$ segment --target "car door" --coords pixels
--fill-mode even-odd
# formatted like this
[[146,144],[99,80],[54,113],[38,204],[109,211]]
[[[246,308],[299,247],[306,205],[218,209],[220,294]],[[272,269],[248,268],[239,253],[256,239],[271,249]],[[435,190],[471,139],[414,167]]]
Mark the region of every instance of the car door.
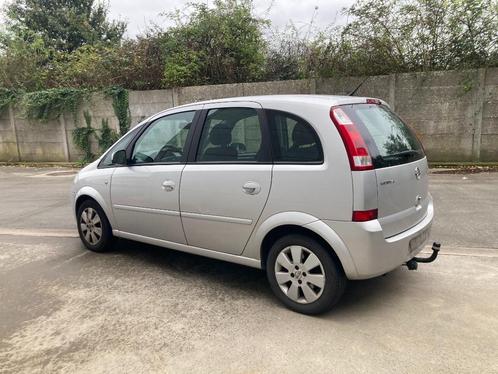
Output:
[[254,103],[238,103],[214,104],[205,105],[201,118],[202,128],[198,128],[189,161],[183,172],[180,199],[182,220],[188,244],[194,246],[232,254],[241,254],[264,207],[270,190],[272,166],[269,155],[269,138],[263,119],[261,105]]
[[195,107],[181,112],[172,113],[156,119],[146,127],[134,143],[130,145],[128,165],[116,169],[112,177],[111,186],[111,197],[113,210],[118,230],[126,233],[185,244],[186,241],[181,222],[179,208],[179,193],[181,173],[185,165],[187,148],[191,138],[191,130],[196,112]]

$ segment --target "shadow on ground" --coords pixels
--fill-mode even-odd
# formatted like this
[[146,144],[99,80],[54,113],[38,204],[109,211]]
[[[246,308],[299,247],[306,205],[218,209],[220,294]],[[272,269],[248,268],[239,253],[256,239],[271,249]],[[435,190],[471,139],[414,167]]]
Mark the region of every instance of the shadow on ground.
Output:
[[[181,278],[193,278],[204,281],[214,287],[219,287],[231,292],[244,291],[250,291],[256,297],[260,297],[269,300],[273,304],[283,307],[273,295],[269,285],[264,271],[232,263],[212,259],[187,253],[123,239],[119,239],[115,245],[113,253],[125,256],[131,261],[135,262],[137,266],[150,266],[158,268],[170,275]],[[369,308],[375,308],[381,298],[386,302],[397,297],[396,294],[404,292],[408,284],[404,281],[407,275],[407,270],[400,267],[392,272],[380,277],[358,281],[349,281],[345,292],[341,300],[332,311],[320,316],[322,318],[337,318],[362,311],[368,313]]]

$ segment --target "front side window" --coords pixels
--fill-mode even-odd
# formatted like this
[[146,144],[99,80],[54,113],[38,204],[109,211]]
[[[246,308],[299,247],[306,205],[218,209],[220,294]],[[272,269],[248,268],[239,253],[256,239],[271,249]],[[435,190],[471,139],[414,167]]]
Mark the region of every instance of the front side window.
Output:
[[196,111],[190,111],[173,114],[158,119],[148,127],[136,142],[132,156],[132,164],[155,163],[175,163],[185,161],[185,147],[187,138]]
[[115,153],[120,150],[125,150],[138,132],[140,126],[136,127],[130,131],[119,140],[111,147],[109,152],[105,156],[101,162],[99,166],[103,166],[105,167],[112,166],[112,160]]
[[319,139],[315,131],[307,122],[300,118],[289,113],[272,110],[267,111],[272,141],[272,145],[273,157],[275,162],[295,163],[312,162],[319,162],[323,161],[323,154]]
[[256,162],[261,160],[262,154],[262,135],[261,126],[257,111],[252,108],[222,108],[209,110],[204,124],[197,154],[197,161],[210,162]]

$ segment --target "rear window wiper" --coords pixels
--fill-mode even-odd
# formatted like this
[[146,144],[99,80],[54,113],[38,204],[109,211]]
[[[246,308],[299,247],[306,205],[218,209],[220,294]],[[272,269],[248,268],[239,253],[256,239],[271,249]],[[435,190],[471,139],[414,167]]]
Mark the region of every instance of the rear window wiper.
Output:
[[387,160],[405,158],[411,156],[419,156],[420,154],[420,150],[407,150],[396,153],[384,156],[382,156],[382,159]]

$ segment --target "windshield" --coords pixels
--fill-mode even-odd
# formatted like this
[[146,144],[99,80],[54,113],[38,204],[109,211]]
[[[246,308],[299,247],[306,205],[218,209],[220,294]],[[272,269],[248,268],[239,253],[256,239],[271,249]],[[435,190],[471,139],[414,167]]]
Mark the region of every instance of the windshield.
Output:
[[355,104],[341,107],[358,127],[364,138],[368,147],[376,168],[398,165],[414,161],[425,157],[422,146],[413,131],[394,113],[386,106],[374,104]]

